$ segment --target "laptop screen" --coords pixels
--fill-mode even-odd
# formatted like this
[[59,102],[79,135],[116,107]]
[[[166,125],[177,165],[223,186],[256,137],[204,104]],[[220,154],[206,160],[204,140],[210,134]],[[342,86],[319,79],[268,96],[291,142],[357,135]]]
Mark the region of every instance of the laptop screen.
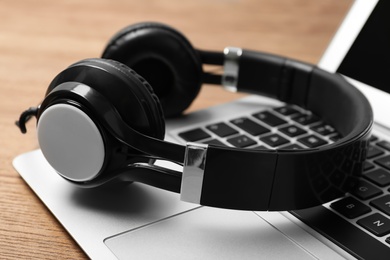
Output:
[[369,18],[338,68],[337,72],[376,88],[377,88],[390,93],[390,24],[390,0],[380,0],[377,4]]

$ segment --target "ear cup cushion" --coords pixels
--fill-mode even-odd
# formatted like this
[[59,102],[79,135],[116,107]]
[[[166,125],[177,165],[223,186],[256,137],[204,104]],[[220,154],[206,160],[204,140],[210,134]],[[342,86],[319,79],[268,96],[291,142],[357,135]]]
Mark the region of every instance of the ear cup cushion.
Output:
[[199,92],[202,81],[202,64],[198,54],[187,39],[179,32],[163,24],[149,22],[151,23],[140,23],[125,28],[116,34],[109,42],[102,55],[103,58],[116,60],[127,65],[136,71],[146,79],[152,86],[155,92],[159,97],[165,116],[169,117],[177,115],[181,113],[191,104]]
[[100,59],[88,59],[77,62],[60,73],[51,83],[47,91],[47,94],[58,85],[64,82],[73,81],[83,83],[93,88],[106,97],[115,107],[125,122],[134,129],[144,134],[160,139],[164,139],[165,131],[165,124],[161,106],[158,99],[150,85],[140,76],[135,72],[126,66],[116,61]]

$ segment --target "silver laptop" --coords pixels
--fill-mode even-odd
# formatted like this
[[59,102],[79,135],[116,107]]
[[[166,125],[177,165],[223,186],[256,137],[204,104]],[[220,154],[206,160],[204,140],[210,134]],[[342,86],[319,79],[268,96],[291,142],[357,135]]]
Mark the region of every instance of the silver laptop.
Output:
[[[18,156],[13,163],[19,173],[90,258],[95,259],[333,259],[354,258],[377,259],[390,257],[390,191],[390,119],[387,115],[390,102],[390,86],[385,78],[390,73],[390,15],[390,2],[385,0],[376,1],[358,0],[354,4],[323,57],[319,66],[333,72],[340,72],[365,93],[373,105],[376,123],[363,176],[356,190],[345,197],[318,207],[290,212],[252,212],[225,210],[202,207],[180,201],[179,195],[136,183],[121,189],[79,189],[61,178],[47,163],[38,149]],[[303,130],[302,136],[309,133],[330,143],[338,135],[330,128],[320,126],[318,122],[304,122],[296,119],[308,111],[262,97],[249,96],[237,101],[200,111],[167,123],[167,140],[183,143],[193,138],[202,138],[193,141],[237,146],[246,145],[251,148],[270,149],[289,146],[295,148],[306,147],[299,136],[292,138],[289,133]],[[259,116],[259,112],[282,119],[286,124],[297,126],[288,130],[283,125],[271,126]],[[269,130],[259,136],[244,126],[247,119]],[[231,136],[219,137],[218,128],[221,124],[234,130]],[[192,137],[193,132],[206,133],[200,137]],[[167,162],[157,162],[167,167]]]

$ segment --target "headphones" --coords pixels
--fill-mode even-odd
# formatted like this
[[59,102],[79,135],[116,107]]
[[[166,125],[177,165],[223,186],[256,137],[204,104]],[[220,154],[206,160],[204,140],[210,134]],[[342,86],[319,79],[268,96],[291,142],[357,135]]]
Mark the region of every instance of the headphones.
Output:
[[[289,210],[306,208],[322,204],[343,195],[355,186],[364,162],[373,121],[373,114],[369,103],[363,95],[339,75],[326,72],[313,65],[270,54],[228,47],[222,52],[206,51],[194,49],[189,41],[180,33],[171,27],[158,23],[139,23],[123,29],[110,40],[100,59],[87,59],[75,63],[58,74],[50,84],[41,104],[22,113],[17,123],[22,132],[26,132],[25,122],[32,116],[37,117],[37,131],[40,148],[47,161],[63,178],[82,187],[95,187],[114,182],[140,182],[180,194],[182,200],[212,207],[246,210]],[[222,84],[226,89],[267,96],[308,109],[336,128],[341,135],[340,141],[319,148],[296,150],[265,150],[243,149],[193,143],[181,145],[164,141],[165,129],[164,117],[178,116],[189,106],[198,93],[203,83],[212,84]],[[164,168],[153,164],[156,159],[164,159],[183,166],[182,172]],[[202,71],[202,64],[223,66],[223,74]]]

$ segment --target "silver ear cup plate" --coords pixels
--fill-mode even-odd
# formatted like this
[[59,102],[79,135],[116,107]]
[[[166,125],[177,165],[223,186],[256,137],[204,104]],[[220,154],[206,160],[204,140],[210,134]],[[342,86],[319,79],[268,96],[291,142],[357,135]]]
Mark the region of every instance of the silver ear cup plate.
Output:
[[73,181],[82,182],[94,179],[100,172],[103,166],[105,155],[105,148],[102,136],[96,125],[88,115],[81,110],[69,104],[56,104],[46,109],[39,118],[37,129],[39,145],[46,159],[53,168],[61,175],[65,178]]

